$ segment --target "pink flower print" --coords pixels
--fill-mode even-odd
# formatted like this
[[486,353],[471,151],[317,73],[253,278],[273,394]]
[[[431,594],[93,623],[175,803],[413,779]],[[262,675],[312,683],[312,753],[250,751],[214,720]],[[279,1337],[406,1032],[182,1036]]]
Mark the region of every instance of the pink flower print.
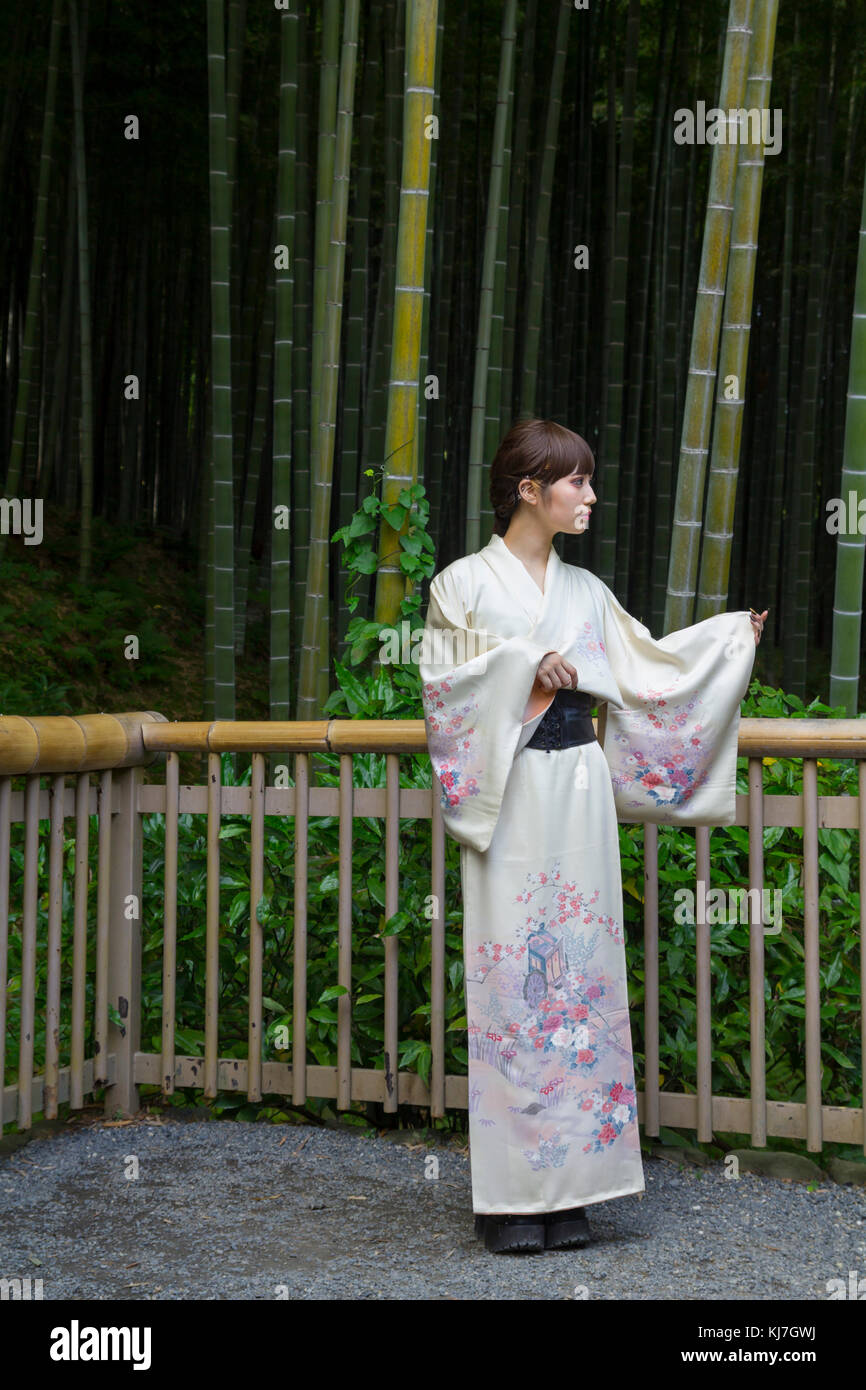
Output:
[[543,873],[540,876],[540,884],[547,884],[547,875]]
[[544,1020],[543,1027],[543,1032],[557,1031],[563,1022],[561,1015],[551,1015]]
[[612,1143],[617,1136],[617,1132],[614,1126],[609,1121],[600,1129],[598,1137],[602,1143]]
[[509,1033],[516,1034],[520,1032],[520,1023],[511,1023],[507,1025],[507,1030]]
[[536,1024],[534,1024],[529,1027],[528,1032],[529,1036],[533,1037],[538,1034],[539,1030]]
[[659,699],[658,701],[658,705],[661,706],[665,706],[666,702],[665,700]]
[[649,772],[637,780],[640,781],[647,786],[652,787],[660,784],[664,780],[657,773]]
[[577,976],[577,980],[579,983],[583,983],[585,978],[583,974],[578,974]]
[[603,1113],[607,1113],[613,1109],[613,1104],[610,1100],[603,1103],[601,1108]]
[[588,1049],[582,1049],[578,1051],[577,1057],[578,1063],[591,1063],[594,1059],[594,1054],[592,1050]]
[[600,997],[601,991],[598,985],[592,984],[586,992],[586,997],[589,999],[595,999]]
[[534,1045],[536,1049],[543,1048],[545,1040],[543,1036],[538,1036],[534,1041]]
[[591,920],[591,916],[590,914],[586,914],[583,919],[584,923],[589,923]]
[[585,1111],[593,1110],[593,1103],[592,1099],[585,1099],[581,1105],[581,1109]]
[[618,1098],[623,1104],[632,1104],[635,1099],[635,1094],[633,1090],[627,1088],[622,1090]]
[[512,945],[508,944],[505,948],[506,954],[510,955],[513,951]]

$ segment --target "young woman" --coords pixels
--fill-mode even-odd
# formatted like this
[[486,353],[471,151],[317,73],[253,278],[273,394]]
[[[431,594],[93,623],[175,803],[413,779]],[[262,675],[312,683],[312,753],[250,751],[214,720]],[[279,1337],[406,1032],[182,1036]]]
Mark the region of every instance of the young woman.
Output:
[[[738,715],[766,614],[724,613],[656,641],[593,573],[562,562],[551,544],[556,533],[585,533],[595,500],[593,452],[580,436],[552,421],[527,419],[509,429],[491,466],[490,492],[497,525],[488,546],[451,564],[432,579],[421,665],[426,729],[446,827],[461,844],[471,1172],[476,1229],[490,1251],[560,1249],[589,1241],[585,1206],[644,1190],[626,979],[618,820],[724,825],[734,821]],[[595,703],[608,702],[603,748],[596,738],[589,712]]]

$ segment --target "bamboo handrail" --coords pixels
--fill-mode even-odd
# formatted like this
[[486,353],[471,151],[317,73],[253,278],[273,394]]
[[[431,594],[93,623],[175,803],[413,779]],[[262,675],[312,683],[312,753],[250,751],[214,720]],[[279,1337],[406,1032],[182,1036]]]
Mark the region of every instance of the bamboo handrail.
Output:
[[[166,753],[281,752],[333,752],[426,753],[427,747],[424,720],[214,721],[171,721],[156,711],[113,714],[100,713],[75,716],[0,716],[0,776],[69,773],[150,765]],[[739,720],[738,755],[747,757],[866,758],[866,722],[861,719],[787,719],[771,717],[750,717]],[[604,710],[594,723],[604,731]]]

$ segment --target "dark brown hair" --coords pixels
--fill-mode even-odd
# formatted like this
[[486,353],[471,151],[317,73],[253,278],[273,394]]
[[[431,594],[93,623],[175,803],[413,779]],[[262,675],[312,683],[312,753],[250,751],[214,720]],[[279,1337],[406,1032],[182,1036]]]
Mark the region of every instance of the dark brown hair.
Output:
[[595,460],[591,448],[581,436],[554,421],[527,417],[513,424],[501,442],[491,465],[489,489],[494,516],[494,533],[504,537],[513,514],[520,502],[518,487],[523,478],[535,479],[544,488],[579,469],[590,475],[595,469]]

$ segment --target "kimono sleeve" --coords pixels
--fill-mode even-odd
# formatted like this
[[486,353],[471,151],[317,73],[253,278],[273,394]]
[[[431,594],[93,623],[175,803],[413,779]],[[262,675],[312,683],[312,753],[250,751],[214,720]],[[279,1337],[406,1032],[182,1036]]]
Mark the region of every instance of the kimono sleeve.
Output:
[[472,598],[469,575],[461,580],[450,567],[432,580],[419,665],[427,740],[432,766],[441,788],[441,806],[446,829],[459,842],[482,852],[488,848],[498,818],[508,776],[524,730],[523,717],[538,665],[547,649],[524,637],[503,638],[472,625]]
[[605,638],[608,660],[623,697],[622,709],[608,708],[604,745],[620,820],[693,825],[734,823],[736,811],[736,764],[741,700],[747,691],[755,654],[754,635],[747,610],[721,613],[655,641],[644,624],[628,614],[606,585],[599,581],[604,601]]

